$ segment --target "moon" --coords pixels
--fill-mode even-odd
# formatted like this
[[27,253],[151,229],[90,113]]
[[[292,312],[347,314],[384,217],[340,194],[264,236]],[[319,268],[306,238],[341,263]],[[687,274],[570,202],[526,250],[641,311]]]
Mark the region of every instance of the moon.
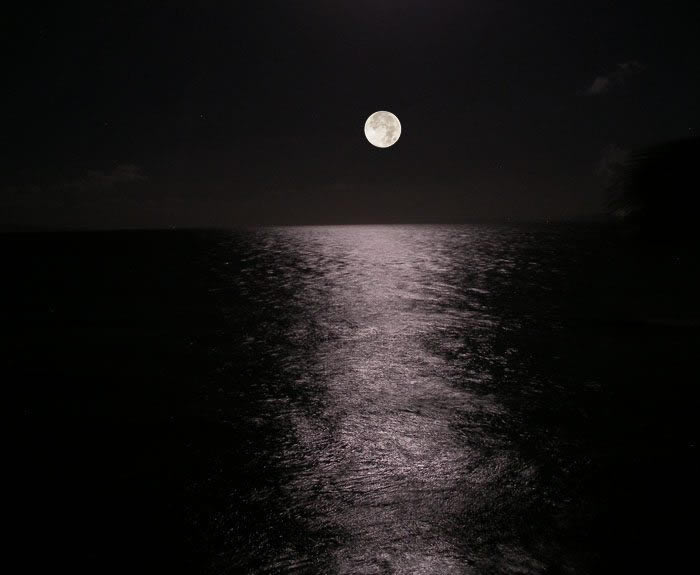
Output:
[[401,134],[401,125],[399,120],[393,113],[386,111],[377,111],[369,116],[365,124],[365,134],[368,141],[373,145],[380,148],[386,148],[395,144],[398,140]]

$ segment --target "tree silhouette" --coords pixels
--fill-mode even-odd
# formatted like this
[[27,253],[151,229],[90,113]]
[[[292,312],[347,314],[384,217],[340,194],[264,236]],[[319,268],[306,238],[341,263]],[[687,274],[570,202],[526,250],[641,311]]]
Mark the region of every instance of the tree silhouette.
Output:
[[696,250],[699,245],[697,225],[700,205],[700,138],[690,138],[659,144],[636,153],[613,173],[608,189],[611,196],[610,208],[626,225],[661,249],[679,251]]

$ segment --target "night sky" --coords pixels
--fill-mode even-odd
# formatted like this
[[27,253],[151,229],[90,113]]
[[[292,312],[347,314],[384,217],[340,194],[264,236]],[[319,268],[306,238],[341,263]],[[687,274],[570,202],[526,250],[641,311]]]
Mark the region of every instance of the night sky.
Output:
[[[586,217],[605,212],[605,165],[640,147],[697,134],[700,93],[699,40],[700,2],[544,2],[493,0],[312,0],[267,2],[97,2],[26,6],[5,18],[5,91],[10,101],[3,106],[2,228],[227,226],[249,224],[452,222],[483,220],[553,220]],[[373,148],[362,134],[365,120],[375,110],[388,110],[399,116],[404,130],[398,144],[388,149]]]

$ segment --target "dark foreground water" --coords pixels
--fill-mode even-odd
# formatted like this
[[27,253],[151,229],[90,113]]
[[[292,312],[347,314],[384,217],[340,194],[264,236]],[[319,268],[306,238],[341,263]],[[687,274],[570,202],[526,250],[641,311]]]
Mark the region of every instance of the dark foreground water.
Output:
[[576,573],[670,571],[694,559],[697,536],[697,323],[674,304],[675,280],[641,265],[622,248],[616,234],[601,226],[378,226],[366,227],[269,228],[231,232],[138,232],[8,235],[2,238],[5,275],[2,306],[5,335],[4,389],[19,418],[9,446],[15,531],[26,572],[68,568],[74,572],[309,573]]

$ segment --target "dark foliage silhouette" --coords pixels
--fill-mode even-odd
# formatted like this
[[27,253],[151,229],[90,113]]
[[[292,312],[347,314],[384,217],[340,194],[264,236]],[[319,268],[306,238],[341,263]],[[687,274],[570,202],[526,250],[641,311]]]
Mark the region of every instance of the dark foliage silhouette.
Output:
[[630,159],[615,170],[609,188],[611,198],[610,207],[614,214],[621,218],[629,228],[658,248],[664,250],[671,250],[675,253],[695,250],[698,246],[697,234],[694,229],[700,205],[698,194],[700,187],[700,138],[690,138],[667,142],[647,148],[632,155]]

